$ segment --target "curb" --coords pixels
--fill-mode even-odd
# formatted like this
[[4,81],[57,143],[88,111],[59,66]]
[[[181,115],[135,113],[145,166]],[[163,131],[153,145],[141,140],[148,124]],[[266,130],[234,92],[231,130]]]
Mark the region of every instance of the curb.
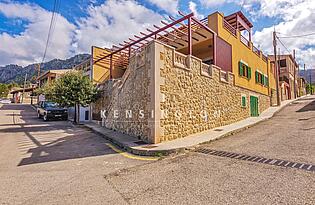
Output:
[[[131,147],[110,137],[110,136],[94,128],[88,124],[85,124],[81,125],[77,125],[87,129],[100,136],[109,141],[116,146],[125,151],[132,154],[140,156],[149,156],[154,157],[159,156],[157,157],[165,156],[169,156],[167,155],[183,152],[184,150],[188,150],[186,148],[182,148],[166,150],[147,150],[137,149],[133,147]],[[114,131],[112,132],[116,132],[118,131]]]
[[[298,100],[305,97],[306,96],[303,96],[288,103],[274,112],[271,116],[246,126],[242,127],[221,135],[214,139],[204,142],[188,147],[184,147],[165,150],[153,150],[145,149],[147,150],[139,149],[135,148],[137,147],[132,147],[125,144],[114,139],[110,136],[106,134],[101,131],[96,129],[88,124],[85,124],[82,126],[101,136],[123,150],[132,154],[142,156],[167,156],[173,154],[185,153],[186,151],[190,151],[194,150],[201,145],[209,143],[213,141],[218,140],[225,137],[233,135],[256,125],[263,122],[268,120],[275,116],[278,113],[283,110],[283,109],[297,100]],[[118,131],[114,131],[112,132],[116,132]]]

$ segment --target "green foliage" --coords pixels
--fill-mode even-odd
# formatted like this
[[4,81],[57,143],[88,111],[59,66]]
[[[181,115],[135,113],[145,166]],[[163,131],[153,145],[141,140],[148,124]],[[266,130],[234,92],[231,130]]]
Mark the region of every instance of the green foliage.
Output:
[[313,94],[315,90],[315,86],[311,84],[307,84],[306,86],[306,90],[308,94]]
[[67,73],[60,78],[56,80],[53,84],[50,84],[48,89],[44,91],[45,97],[46,94],[51,95],[51,100],[65,107],[72,107],[77,104],[79,105],[86,106],[91,103],[95,101],[95,97],[97,94],[97,90],[96,88],[87,76],[83,76],[82,72],[73,71]]
[[8,85],[9,90],[10,90],[15,87],[20,87],[19,84],[18,84],[14,82],[13,82],[9,84]]
[[55,92],[54,89],[55,88],[54,83],[49,83],[51,84],[46,84],[42,86],[42,87],[35,90],[35,95],[41,95],[41,94],[45,95],[45,99],[49,101],[54,101],[55,98],[54,93]]
[[7,97],[9,93],[9,89],[7,84],[0,84],[0,97]]

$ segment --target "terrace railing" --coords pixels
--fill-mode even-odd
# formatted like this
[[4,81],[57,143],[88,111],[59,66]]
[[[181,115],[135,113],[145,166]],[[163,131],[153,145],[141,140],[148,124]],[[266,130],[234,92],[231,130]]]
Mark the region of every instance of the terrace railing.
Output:
[[201,23],[207,26],[208,26],[208,17],[205,18],[199,21],[201,22]]
[[266,62],[268,62],[268,57],[263,54],[262,55],[262,59]]
[[188,69],[187,60],[187,56],[178,52],[175,52],[174,55],[174,65],[177,67],[179,67],[184,69]]
[[254,46],[253,45],[253,49],[252,47],[253,52],[259,56],[260,54],[260,50]]
[[224,19],[223,20],[223,28],[224,28],[236,37],[237,33],[236,35],[236,29]]
[[223,81],[228,82],[228,73],[226,71],[220,70],[220,80]]
[[240,35],[240,41],[248,47],[250,46],[249,41],[250,40],[247,40],[244,36]]

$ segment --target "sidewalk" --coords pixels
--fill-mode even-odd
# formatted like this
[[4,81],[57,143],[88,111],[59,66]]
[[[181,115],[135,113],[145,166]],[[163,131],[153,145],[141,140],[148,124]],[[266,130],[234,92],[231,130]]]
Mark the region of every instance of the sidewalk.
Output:
[[216,128],[182,138],[171,141],[161,143],[157,144],[146,144],[138,140],[134,137],[115,131],[102,127],[98,124],[93,122],[85,123],[84,126],[101,135],[110,141],[128,152],[138,155],[153,156],[164,155],[168,155],[172,153],[182,152],[186,150],[193,149],[198,145],[204,143],[218,139],[227,136],[231,135],[253,126],[258,123],[269,119],[286,106],[296,100],[300,99],[299,97],[298,99],[283,101],[280,107],[271,107],[266,110],[258,117],[250,117],[241,121],[228,125]]

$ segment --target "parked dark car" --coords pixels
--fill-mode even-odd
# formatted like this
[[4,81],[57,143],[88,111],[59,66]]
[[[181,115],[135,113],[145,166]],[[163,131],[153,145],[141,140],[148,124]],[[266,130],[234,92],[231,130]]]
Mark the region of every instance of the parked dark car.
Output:
[[47,120],[54,119],[67,120],[68,118],[68,113],[67,109],[60,107],[57,103],[48,101],[43,101],[39,102],[39,107],[38,105],[37,112],[38,118],[43,118],[44,121],[49,121]]

